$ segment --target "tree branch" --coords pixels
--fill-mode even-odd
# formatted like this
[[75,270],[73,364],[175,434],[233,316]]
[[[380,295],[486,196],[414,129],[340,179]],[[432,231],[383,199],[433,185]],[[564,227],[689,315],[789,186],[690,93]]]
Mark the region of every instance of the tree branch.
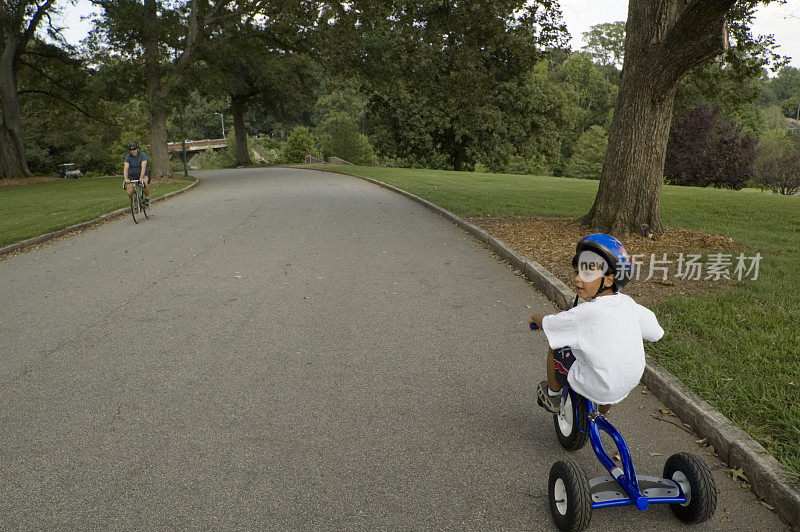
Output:
[[61,101],[71,106],[90,119],[107,125],[120,126],[120,123],[97,117],[85,110],[78,105],[64,97],[54,93],[47,91],[35,89],[20,90],[19,95],[26,94],[37,94],[51,97]]
[[29,40],[35,33],[39,24],[48,11],[51,7],[55,0],[46,0],[44,4],[39,5],[35,13],[21,37],[17,52],[17,59],[22,52],[26,47]]
[[666,31],[660,44],[652,43],[660,48],[658,53],[654,54],[651,64],[654,72],[658,72],[659,82],[656,95],[666,95],[674,86],[692,67],[726,51],[728,47],[727,24],[724,16],[735,4],[737,0],[691,0],[675,21]]

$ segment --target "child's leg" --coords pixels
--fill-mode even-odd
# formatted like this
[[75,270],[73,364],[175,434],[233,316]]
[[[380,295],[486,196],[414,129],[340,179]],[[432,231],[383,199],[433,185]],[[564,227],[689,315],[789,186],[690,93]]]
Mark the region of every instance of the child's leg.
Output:
[[556,380],[556,373],[554,355],[554,351],[549,348],[547,358],[547,378],[548,388],[552,391],[561,391],[562,385]]

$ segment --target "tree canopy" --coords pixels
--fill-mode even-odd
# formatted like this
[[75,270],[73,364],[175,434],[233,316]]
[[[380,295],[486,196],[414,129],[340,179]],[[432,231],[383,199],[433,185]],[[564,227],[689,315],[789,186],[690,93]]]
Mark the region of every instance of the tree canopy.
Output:
[[[232,153],[217,162],[251,164],[251,144],[279,158],[291,152],[278,148],[298,125],[306,127],[302,144],[321,154],[368,163],[595,177],[600,168],[630,176],[621,180],[604,175],[600,188],[614,198],[630,196],[632,204],[602,207],[627,213],[596,216],[604,198],[584,221],[614,231],[658,230],[657,188],[663,177],[667,138],[686,114],[709,104],[742,135],[759,136],[788,126],[784,118],[798,115],[797,69],[785,66],[770,79],[765,68],[783,66],[770,38],[754,38],[749,30],[756,1],[688,3],[677,8],[668,0],[632,5],[629,20],[598,24],[585,33],[586,47],[571,52],[557,2],[548,1],[343,2],[292,0],[92,0],[98,11],[94,30],[79,49],[67,45],[48,22],[55,5],[45,0],[16,0],[2,4],[3,50],[14,75],[3,75],[2,177],[54,170],[56,164],[70,160],[93,172],[117,172],[126,141],[137,140],[145,146],[157,176],[171,174],[166,142],[221,136],[220,114],[224,119]],[[639,97],[658,105],[650,119],[627,112]],[[641,161],[632,166],[614,157],[639,153]],[[665,13],[661,26],[653,23],[652,13]],[[31,24],[47,31],[31,32]],[[678,57],[692,57],[678,66]]]

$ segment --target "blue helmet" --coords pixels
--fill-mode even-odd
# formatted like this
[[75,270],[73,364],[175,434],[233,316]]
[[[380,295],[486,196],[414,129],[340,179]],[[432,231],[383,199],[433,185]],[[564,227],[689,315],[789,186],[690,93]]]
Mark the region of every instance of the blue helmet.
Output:
[[614,281],[615,290],[621,290],[632,278],[633,274],[631,257],[621,242],[612,236],[600,233],[589,235],[580,240],[576,247],[576,253],[573,259],[573,266],[577,266],[578,255],[583,251],[587,250],[595,252],[603,258],[607,265],[606,274],[615,274]]

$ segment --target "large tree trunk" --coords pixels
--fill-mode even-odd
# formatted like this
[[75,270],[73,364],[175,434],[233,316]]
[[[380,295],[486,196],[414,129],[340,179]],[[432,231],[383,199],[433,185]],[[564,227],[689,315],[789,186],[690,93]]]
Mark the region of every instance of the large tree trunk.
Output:
[[630,2],[625,45],[625,57],[618,100],[609,133],[609,141],[598,192],[593,207],[580,221],[598,230],[624,236],[632,232],[648,235],[662,232],[659,203],[666,149],[672,117],[672,110],[677,83],[692,67],[725,51],[727,47],[727,28],[724,16],[736,0],[649,0]]
[[232,110],[234,126],[236,152],[235,155],[235,162],[236,166],[253,165],[249,155],[248,141],[244,117],[244,113],[246,109],[246,98],[238,97],[232,97]]
[[463,148],[459,145],[454,149],[452,157],[453,163],[453,167],[454,171],[462,171],[463,165],[463,160],[464,152]]
[[150,100],[149,104],[150,108],[150,145],[151,153],[147,155],[149,160],[148,164],[152,165],[150,174],[152,178],[167,177],[172,177],[173,174],[169,160],[169,155],[167,145],[167,132],[166,128],[167,112],[162,101],[154,100]]
[[2,121],[0,125],[0,179],[28,177],[30,173],[27,166],[22,127],[21,108],[18,92],[16,72],[14,66],[16,52],[19,44],[12,34],[6,33],[0,60],[0,101],[2,105]]
[[659,208],[660,190],[663,178],[663,169],[671,121],[675,89],[664,95],[655,95],[649,80],[623,85],[609,132],[609,140],[599,188],[594,205],[584,220],[594,228],[621,236],[634,232],[646,235],[663,232]]
[[172,177],[172,172],[169,160],[166,129],[167,111],[166,101],[169,94],[169,88],[163,84],[161,78],[162,70],[159,60],[159,35],[157,29],[159,25],[156,0],[145,0],[145,32],[143,43],[145,53],[146,85],[146,92],[149,110],[150,151],[148,155],[151,178]]

